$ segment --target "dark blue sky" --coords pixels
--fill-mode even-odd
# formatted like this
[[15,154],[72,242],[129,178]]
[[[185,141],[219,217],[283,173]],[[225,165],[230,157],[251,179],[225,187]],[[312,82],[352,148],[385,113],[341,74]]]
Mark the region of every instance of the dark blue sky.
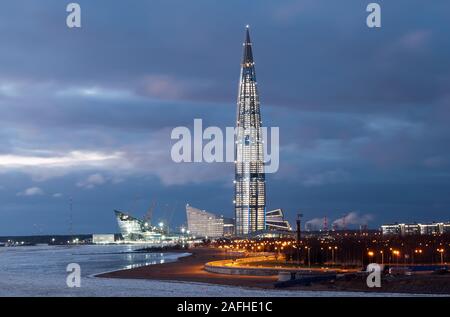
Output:
[[175,164],[170,159],[170,131],[177,126],[191,126],[194,118],[202,118],[205,125],[230,126],[234,124],[240,61],[245,25],[250,23],[264,126],[280,126],[280,172],[268,176],[267,189],[268,208],[284,208],[290,219],[301,209],[307,220],[327,216],[330,222],[349,212],[355,212],[352,223],[367,222],[373,228],[384,222],[450,220],[450,26],[448,19],[449,1],[378,1],[382,7],[382,29],[367,29],[365,7],[371,1],[238,1],[176,0],[153,1],[124,1],[100,0],[78,1],[82,9],[82,29],[68,29],[65,25],[67,1],[56,0],[36,1],[15,0],[3,3],[0,12],[0,217],[0,235],[50,233],[67,233],[69,226],[68,200],[72,195],[74,202],[74,230],[78,232],[117,232],[112,209],[121,208],[142,216],[152,201],[158,202],[154,220],[165,219],[175,226],[185,223],[185,204],[232,216],[233,164]]

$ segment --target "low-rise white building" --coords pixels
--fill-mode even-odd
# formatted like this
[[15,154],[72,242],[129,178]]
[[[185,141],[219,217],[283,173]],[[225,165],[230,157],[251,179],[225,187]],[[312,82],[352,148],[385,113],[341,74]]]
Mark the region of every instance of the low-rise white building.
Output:
[[93,234],[92,237],[92,243],[97,244],[108,244],[115,243],[115,235],[113,234]]

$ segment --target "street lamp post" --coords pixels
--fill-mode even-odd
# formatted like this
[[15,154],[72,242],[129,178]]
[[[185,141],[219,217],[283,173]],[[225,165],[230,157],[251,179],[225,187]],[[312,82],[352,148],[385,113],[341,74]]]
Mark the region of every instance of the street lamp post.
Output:
[[335,263],[335,250],[337,250],[337,246],[334,247],[330,246],[329,245],[329,250],[331,250],[331,264],[334,265]]
[[308,266],[311,267],[311,259],[310,252],[311,248],[308,248]]
[[[415,264],[415,260],[417,260],[417,259],[422,252],[423,252],[422,249],[416,249],[414,250],[413,259],[413,264]],[[414,255],[414,254],[416,254],[415,258]],[[420,263],[420,258],[419,261]]]
[[303,214],[302,213],[298,213],[297,216],[296,224],[297,226],[297,237],[296,241],[297,247],[297,258],[298,266],[300,266],[300,249],[301,231],[301,219],[303,216]]
[[442,248],[436,250],[440,253],[441,262],[441,265],[445,264],[444,263],[444,249]]
[[400,251],[396,250],[393,250],[392,252],[395,257],[396,257],[396,263],[398,267],[399,261]]
[[310,253],[310,249],[312,248],[308,247],[305,247],[307,248],[308,260],[308,265],[309,269],[311,266]]

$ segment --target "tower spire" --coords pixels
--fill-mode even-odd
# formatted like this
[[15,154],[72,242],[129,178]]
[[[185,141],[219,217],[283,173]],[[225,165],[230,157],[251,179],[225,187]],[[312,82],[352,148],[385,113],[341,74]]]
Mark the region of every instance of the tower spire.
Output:
[[250,37],[249,25],[247,25],[246,28],[245,42],[243,44],[244,48],[243,59],[242,63],[244,67],[248,67],[252,66],[253,62],[252,43]]

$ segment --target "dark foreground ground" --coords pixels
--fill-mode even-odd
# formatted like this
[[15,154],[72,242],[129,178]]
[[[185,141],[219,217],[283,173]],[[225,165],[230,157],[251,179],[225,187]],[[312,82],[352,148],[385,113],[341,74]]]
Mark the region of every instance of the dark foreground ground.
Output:
[[445,294],[450,295],[450,274],[445,275],[423,274],[422,275],[404,276],[382,276],[381,288],[368,288],[366,281],[366,277],[360,276],[353,277],[347,280],[339,280],[332,282],[328,282],[318,283],[311,286],[293,287],[288,289],[327,291],[356,291],[386,293],[398,293],[421,294]]
[[[140,279],[169,280],[178,281],[196,282],[252,288],[274,289],[274,284],[277,280],[277,276],[251,276],[218,274],[206,272],[203,268],[204,264],[211,261],[235,258],[237,257],[226,253],[222,250],[207,248],[197,248],[189,251],[193,255],[181,258],[176,262],[148,266],[102,274],[98,277],[115,278]],[[427,274],[422,275],[404,276],[383,276],[381,288],[368,288],[364,276],[357,276],[332,282],[327,282],[317,283],[310,286],[293,287],[287,288],[288,290],[353,291],[424,294],[450,294],[450,274],[443,275]]]

